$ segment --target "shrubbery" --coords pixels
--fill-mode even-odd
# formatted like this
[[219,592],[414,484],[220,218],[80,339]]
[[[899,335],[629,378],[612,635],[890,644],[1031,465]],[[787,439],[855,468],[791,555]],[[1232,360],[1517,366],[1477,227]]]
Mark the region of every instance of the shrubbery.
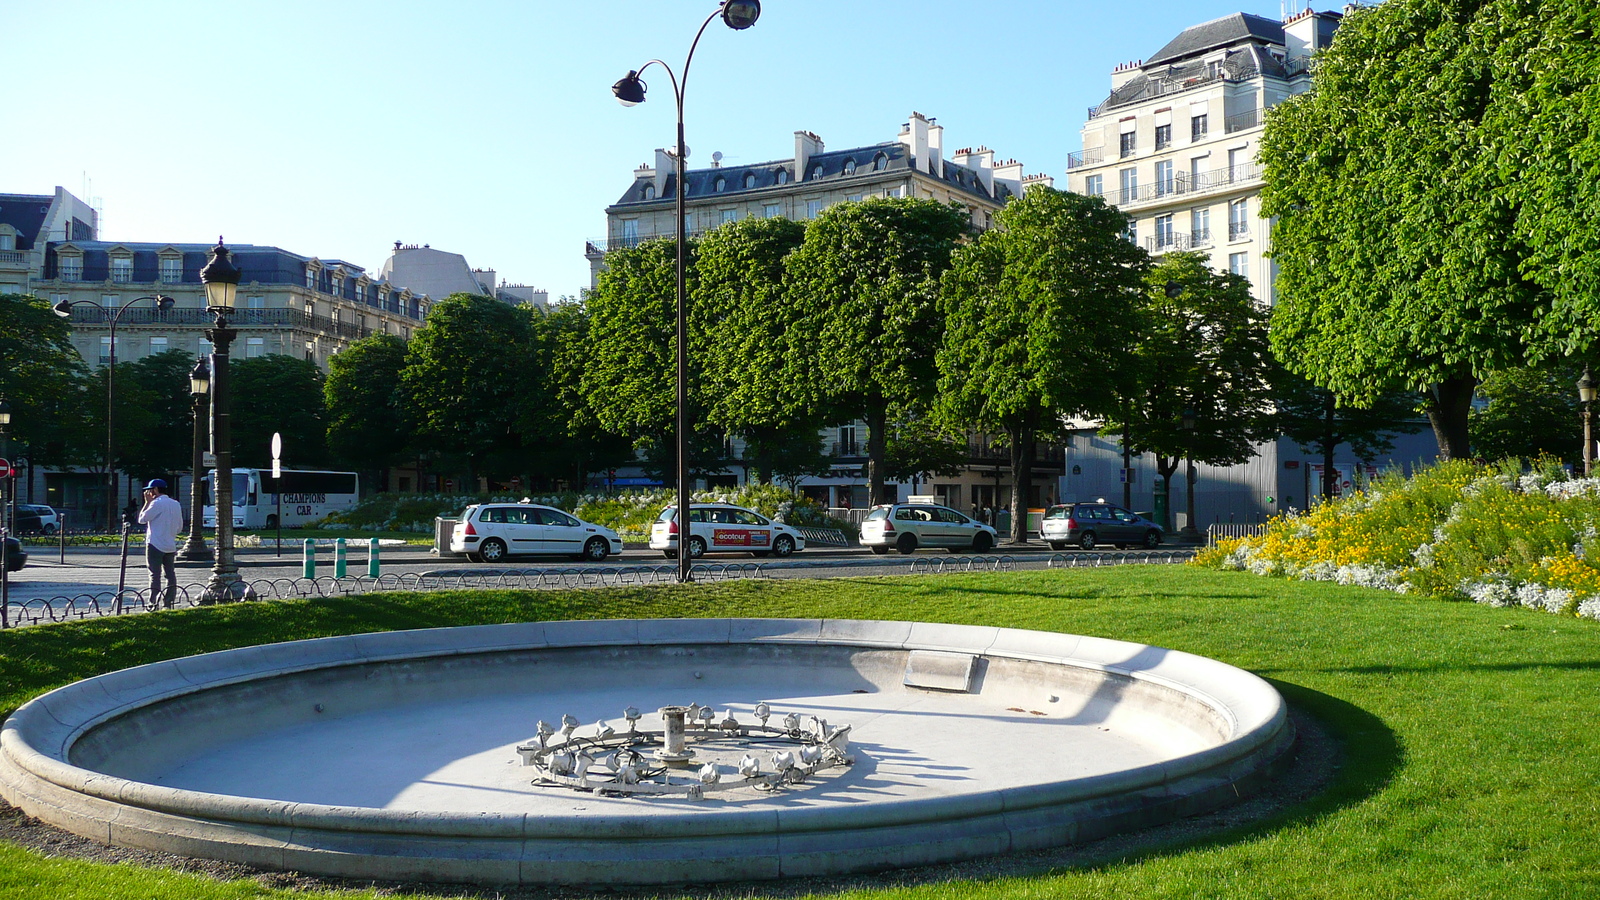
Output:
[[1223,541],[1197,555],[1195,564],[1310,580],[1335,581],[1445,598],[1467,599],[1496,606],[1521,606],[1600,619],[1600,568],[1590,562],[1600,550],[1600,478],[1572,478],[1558,463],[1541,459],[1527,472],[1517,460],[1491,466],[1448,461],[1405,477],[1394,471],[1381,477],[1365,492],[1273,519],[1260,537]]
[[[456,517],[469,505],[486,502],[517,502],[525,497],[518,495],[403,494],[387,493],[371,496],[353,509],[331,515],[320,526],[327,528],[348,528],[366,531],[433,532],[435,516]],[[609,494],[583,494],[572,492],[526,498],[534,502],[566,510],[582,519],[613,528],[626,539],[647,540],[649,528],[663,508],[676,502],[676,492],[667,488]],[[830,517],[819,504],[774,485],[748,485],[737,488],[695,492],[694,502],[726,502],[750,508],[775,519],[793,525],[847,530],[854,527]]]

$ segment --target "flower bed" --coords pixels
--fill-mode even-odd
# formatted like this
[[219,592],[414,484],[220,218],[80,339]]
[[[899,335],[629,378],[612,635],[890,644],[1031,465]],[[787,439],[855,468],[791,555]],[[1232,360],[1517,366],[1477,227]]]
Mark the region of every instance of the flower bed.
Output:
[[1558,464],[1542,460],[1526,473],[1516,461],[1491,466],[1455,461],[1438,464],[1407,478],[1394,471],[1381,477],[1365,492],[1273,519],[1262,536],[1220,542],[1199,554],[1194,564],[1306,580],[1332,581],[1450,599],[1466,599],[1494,606],[1514,606],[1600,619],[1600,568],[1591,562],[1600,547],[1600,478],[1573,478]]

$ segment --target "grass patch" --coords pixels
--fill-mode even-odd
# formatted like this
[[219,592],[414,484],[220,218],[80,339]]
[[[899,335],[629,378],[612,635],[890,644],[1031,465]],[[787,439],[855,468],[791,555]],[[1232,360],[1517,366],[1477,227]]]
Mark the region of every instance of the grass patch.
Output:
[[[788,616],[910,619],[1078,632],[1141,641],[1216,657],[1267,676],[1296,705],[1323,720],[1345,747],[1345,762],[1329,792],[1274,819],[1167,849],[1085,868],[1015,877],[850,891],[835,896],[870,898],[998,897],[1007,898],[1552,898],[1600,896],[1600,802],[1594,789],[1600,734],[1592,725],[1600,684],[1600,633],[1593,621],[1397,595],[1375,590],[1184,567],[1123,568],[911,578],[755,582],[596,591],[411,594],[230,606],[18,630],[0,634],[0,709],[75,679],[143,662],[255,643],[375,630],[544,619],[665,616]],[[0,844],[0,896],[82,898],[232,898],[276,895],[253,882],[218,883],[180,873],[52,859]]]

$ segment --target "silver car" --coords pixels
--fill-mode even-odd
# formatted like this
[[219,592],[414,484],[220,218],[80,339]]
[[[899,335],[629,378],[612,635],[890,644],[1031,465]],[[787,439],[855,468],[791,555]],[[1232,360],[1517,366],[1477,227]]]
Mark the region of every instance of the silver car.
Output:
[[892,548],[903,554],[909,554],[923,546],[939,547],[985,553],[997,543],[998,533],[994,528],[947,507],[929,504],[897,503],[872,507],[861,524],[860,542],[877,554],[885,554]]
[[450,552],[464,554],[474,562],[501,563],[510,555],[539,554],[561,554],[581,560],[601,561],[624,550],[619,534],[610,528],[586,522],[553,507],[523,503],[492,503],[468,506],[455,524],[450,541]]
[[1054,549],[1061,550],[1073,543],[1085,551],[1100,545],[1137,546],[1153,549],[1161,545],[1164,531],[1158,524],[1125,509],[1102,501],[1054,505],[1047,510],[1041,523],[1040,536]]

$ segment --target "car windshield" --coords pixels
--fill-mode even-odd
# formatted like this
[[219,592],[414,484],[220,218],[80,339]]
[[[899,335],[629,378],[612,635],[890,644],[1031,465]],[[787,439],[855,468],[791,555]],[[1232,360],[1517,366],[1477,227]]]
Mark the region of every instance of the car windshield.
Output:
[[889,511],[887,507],[878,507],[873,509],[865,516],[865,520],[881,520],[887,517]]
[[676,517],[676,507],[669,507],[661,512],[658,516],[656,521],[665,523],[674,521]]
[[1049,508],[1044,518],[1051,519],[1064,519],[1071,517],[1072,507],[1065,505],[1059,505]]

